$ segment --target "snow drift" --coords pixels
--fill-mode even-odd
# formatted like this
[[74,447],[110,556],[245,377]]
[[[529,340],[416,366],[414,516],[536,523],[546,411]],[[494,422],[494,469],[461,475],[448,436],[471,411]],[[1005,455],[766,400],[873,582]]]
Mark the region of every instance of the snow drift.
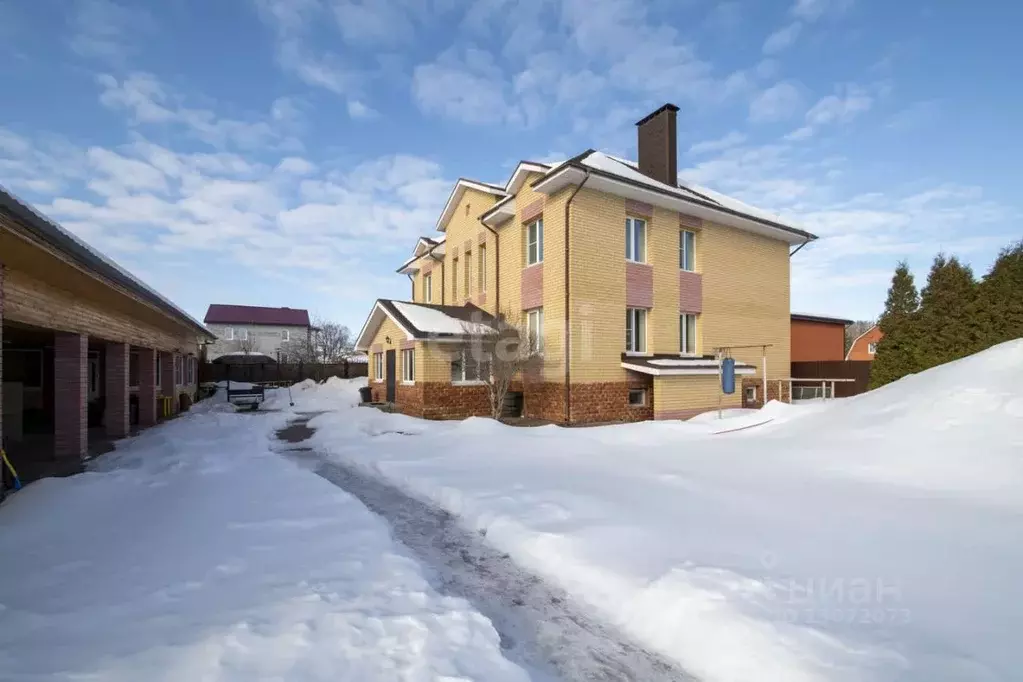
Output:
[[[482,418],[437,424],[350,406],[355,383],[310,390],[295,400],[333,401],[340,412],[317,417],[315,444],[459,515],[524,566],[556,582],[627,631],[705,680],[770,682],[935,680],[964,681],[1017,679],[1023,656],[1016,640],[1023,627],[1023,399],[1023,339],[911,377],[855,398],[805,406],[769,405],[770,424],[723,435],[713,419],[690,423],[648,423],[586,429],[512,428]],[[741,414],[730,423],[759,417]]]

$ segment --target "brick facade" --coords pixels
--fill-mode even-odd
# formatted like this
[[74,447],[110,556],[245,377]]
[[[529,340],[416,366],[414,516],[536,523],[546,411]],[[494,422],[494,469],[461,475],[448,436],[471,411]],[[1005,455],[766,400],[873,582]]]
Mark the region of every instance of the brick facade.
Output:
[[698,273],[679,270],[679,312],[697,314],[701,313],[703,309],[703,295],[702,276]]
[[544,265],[542,262],[522,270],[520,289],[521,289],[520,296],[522,309],[527,310],[543,306],[544,302]]
[[162,352],[160,364],[161,377],[159,378],[160,384],[159,394],[164,397],[172,397],[171,406],[172,415],[178,411],[176,387],[175,384],[175,360],[177,356],[174,352]]
[[654,298],[653,269],[650,265],[643,263],[626,262],[625,269],[625,303],[626,307],[643,308],[653,308]]
[[87,454],[87,439],[88,357],[88,337],[84,335],[60,333],[55,335],[54,347],[55,403],[54,425],[55,433],[55,455],[59,458],[79,458]]
[[[639,382],[602,382],[598,383],[574,384],[572,388],[571,418],[573,423],[631,422],[652,419],[654,412],[652,384]],[[628,404],[629,392],[633,387],[646,390],[645,404],[641,406],[633,406]]]
[[[742,406],[746,408],[759,408],[764,406],[762,385],[764,384],[762,378],[750,378],[742,378]],[[767,401],[778,400],[782,402],[791,402],[791,396],[788,382],[768,379],[768,384]],[[746,391],[750,387],[756,387],[756,400],[747,400]]]
[[139,375],[139,384],[137,393],[139,426],[153,426],[157,421],[157,408],[156,403],[158,379],[156,375],[156,359],[157,351],[150,349],[140,349],[138,353]]
[[524,409],[523,416],[532,419],[541,419],[562,424],[565,420],[565,384],[554,382],[531,382],[523,386]]
[[129,356],[130,348],[128,344],[120,343],[107,343],[105,347],[105,401],[104,424],[107,433],[113,437],[123,437],[128,435],[130,427],[128,376],[129,372]]

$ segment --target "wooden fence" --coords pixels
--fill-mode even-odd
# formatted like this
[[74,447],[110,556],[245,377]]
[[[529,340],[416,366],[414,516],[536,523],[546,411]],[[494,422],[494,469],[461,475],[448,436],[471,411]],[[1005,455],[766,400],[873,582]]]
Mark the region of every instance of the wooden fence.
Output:
[[791,378],[812,380],[831,378],[840,379],[844,378],[855,380],[851,382],[842,382],[835,385],[835,397],[847,397],[866,392],[868,387],[871,365],[871,361],[812,361],[808,362],[791,362]]
[[290,385],[308,379],[321,381],[332,376],[342,378],[365,377],[368,373],[368,363],[276,363],[271,362],[264,364],[236,364],[204,363],[199,366],[199,382],[218,382],[228,380],[255,383],[275,382],[284,385]]

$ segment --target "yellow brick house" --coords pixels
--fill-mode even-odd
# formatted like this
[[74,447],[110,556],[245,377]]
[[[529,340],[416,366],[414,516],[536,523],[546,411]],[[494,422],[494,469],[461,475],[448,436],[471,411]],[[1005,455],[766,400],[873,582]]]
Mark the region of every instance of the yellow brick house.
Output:
[[[759,405],[766,399],[784,399],[790,361],[789,267],[791,254],[817,237],[772,215],[713,191],[677,182],[676,106],[667,104],[638,122],[638,163],[590,150],[556,165],[521,161],[504,186],[463,179],[456,182],[437,223],[437,236],[420,237],[410,258],[397,269],[411,280],[411,301],[378,300],[358,337],[357,348],[370,354],[370,382],[375,400],[392,402],[405,413],[428,417],[457,417],[488,414],[486,393],[474,374],[479,369],[460,356],[466,320],[491,324],[498,318],[519,321],[543,338],[543,379],[515,387],[524,415],[566,424],[685,418],[720,406]],[[729,396],[720,392],[719,359],[724,355],[735,357],[739,388]]]

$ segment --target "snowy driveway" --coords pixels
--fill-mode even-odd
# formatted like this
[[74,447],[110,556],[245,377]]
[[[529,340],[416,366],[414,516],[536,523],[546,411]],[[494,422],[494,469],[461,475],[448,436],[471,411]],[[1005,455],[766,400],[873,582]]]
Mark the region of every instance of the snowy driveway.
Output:
[[393,542],[386,524],[351,496],[270,451],[273,431],[283,425],[287,414],[236,415],[201,403],[187,416],[143,433],[100,462],[104,471],[35,483],[0,506],[0,679],[16,681],[92,679],[116,682],[203,680],[249,682],[254,680],[396,682],[469,681],[525,682],[531,676],[502,655],[499,637],[490,622],[463,600],[438,594],[407,550]]

